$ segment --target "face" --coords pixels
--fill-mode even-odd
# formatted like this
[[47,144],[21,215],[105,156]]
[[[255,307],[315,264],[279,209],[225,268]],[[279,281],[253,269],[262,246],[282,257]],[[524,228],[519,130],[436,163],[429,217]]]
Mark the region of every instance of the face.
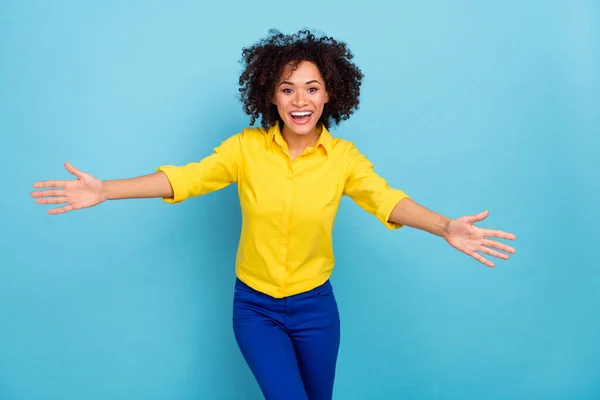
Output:
[[292,72],[291,66],[287,66],[276,85],[273,100],[284,123],[284,134],[307,135],[316,134],[316,126],[322,114],[325,103],[329,100],[324,80],[317,66],[313,62],[302,61],[296,70]]

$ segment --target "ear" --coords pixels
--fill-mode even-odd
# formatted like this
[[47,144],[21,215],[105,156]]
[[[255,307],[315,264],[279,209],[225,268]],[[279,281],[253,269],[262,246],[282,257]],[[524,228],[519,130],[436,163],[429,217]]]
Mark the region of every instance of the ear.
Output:
[[330,93],[326,92],[325,97],[325,103],[328,103],[329,101],[329,94]]

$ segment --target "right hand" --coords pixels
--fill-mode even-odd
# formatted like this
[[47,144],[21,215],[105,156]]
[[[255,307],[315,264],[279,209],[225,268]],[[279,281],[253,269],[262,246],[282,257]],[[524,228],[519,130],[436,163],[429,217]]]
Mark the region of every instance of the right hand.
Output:
[[54,180],[38,182],[33,185],[34,188],[46,189],[47,188],[58,188],[53,190],[45,190],[35,191],[31,193],[31,197],[37,198],[36,203],[41,204],[58,204],[69,203],[61,207],[48,210],[48,214],[59,214],[74,210],[86,208],[94,206],[106,200],[106,196],[102,181],[84,172],[80,171],[66,161],[65,168],[78,179],[76,180]]

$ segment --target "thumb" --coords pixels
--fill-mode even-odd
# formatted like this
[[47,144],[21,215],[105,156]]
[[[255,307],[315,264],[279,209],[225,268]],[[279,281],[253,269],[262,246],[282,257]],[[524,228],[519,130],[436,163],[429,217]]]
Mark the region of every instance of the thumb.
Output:
[[465,220],[470,223],[473,223],[481,221],[486,218],[489,214],[489,212],[490,211],[486,210],[484,211],[472,216],[469,216],[465,217]]
[[67,162],[64,163],[65,167],[67,170],[69,172],[74,175],[79,179],[81,179],[84,177],[85,173],[79,170]]

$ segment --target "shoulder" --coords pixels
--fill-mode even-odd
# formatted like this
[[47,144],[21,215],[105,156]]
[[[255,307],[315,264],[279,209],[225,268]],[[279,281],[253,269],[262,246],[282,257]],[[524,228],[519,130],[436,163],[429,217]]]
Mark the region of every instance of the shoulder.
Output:
[[338,147],[345,149],[349,148],[354,146],[354,145],[352,141],[336,137],[333,137],[332,140],[332,145]]
[[237,136],[241,143],[246,144],[251,144],[255,143],[264,142],[269,135],[269,131],[261,127],[246,127],[234,136]]
[[331,144],[331,148],[333,152],[338,153],[345,154],[349,154],[356,150],[354,142],[352,141],[336,137],[332,137]]
[[238,132],[227,137],[222,141],[221,145],[245,145],[258,142],[268,136],[268,132],[262,128],[251,127],[247,127]]
[[353,141],[339,138],[332,138],[331,153],[337,156],[335,159],[344,164],[348,172],[358,166],[366,166],[370,165],[370,162],[367,158],[357,147]]
[[242,129],[239,135],[249,139],[263,138],[270,133],[269,132],[269,131],[261,127],[245,127],[247,128]]

